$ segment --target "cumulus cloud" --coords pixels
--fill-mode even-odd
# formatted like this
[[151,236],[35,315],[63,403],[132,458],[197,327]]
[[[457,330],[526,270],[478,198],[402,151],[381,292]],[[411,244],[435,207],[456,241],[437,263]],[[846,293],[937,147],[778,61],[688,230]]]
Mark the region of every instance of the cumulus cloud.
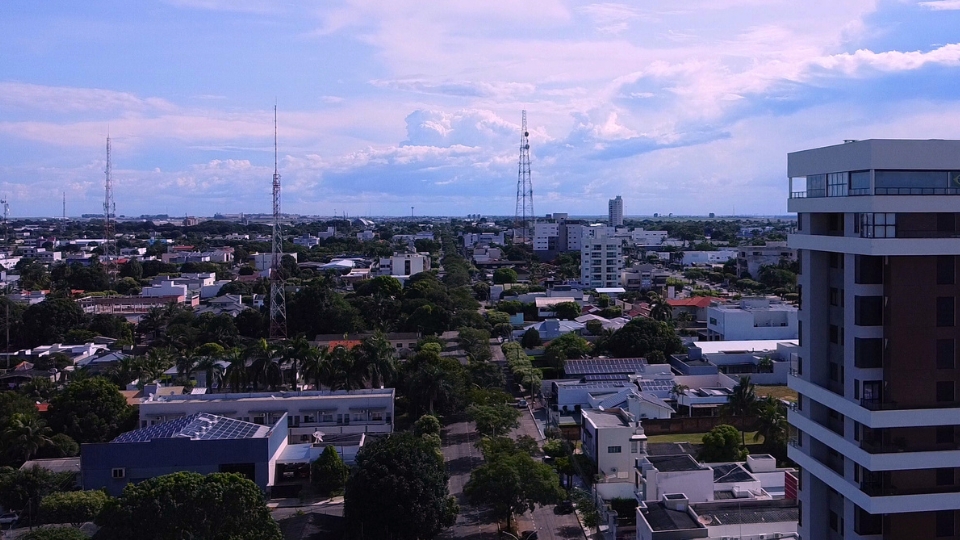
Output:
[[937,64],[947,66],[960,66],[960,44],[949,44],[927,52],[917,51],[904,52],[898,51],[888,51],[879,53],[864,49],[858,50],[853,53],[843,53],[815,60],[812,64],[831,70],[835,70],[848,75],[857,74],[865,69],[869,69],[888,72],[914,70],[930,64]]

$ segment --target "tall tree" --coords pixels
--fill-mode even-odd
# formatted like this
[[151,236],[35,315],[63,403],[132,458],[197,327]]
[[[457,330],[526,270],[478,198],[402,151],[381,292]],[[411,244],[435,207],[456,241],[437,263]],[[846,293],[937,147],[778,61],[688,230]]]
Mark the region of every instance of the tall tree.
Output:
[[358,455],[356,470],[347,482],[344,505],[344,512],[349,538],[380,538],[396,540],[423,540],[433,538],[444,528],[454,523],[458,509],[456,500],[448,494],[448,478],[442,456],[430,442],[411,433],[393,435],[364,446]]
[[3,445],[10,456],[22,463],[31,459],[44,447],[52,443],[50,436],[52,432],[43,421],[33,416],[20,413],[16,413],[9,421],[3,432]]
[[134,412],[116,386],[102,376],[72,382],[51,400],[49,412],[49,420],[54,431],[64,433],[80,443],[108,441],[130,426],[130,422],[134,417]]
[[212,540],[282,540],[281,532],[265,504],[263,494],[256,484],[238,474],[214,473],[206,476],[191,472],[179,472],[127,485],[120,497],[110,502],[95,521],[101,528],[97,536],[108,540],[124,540],[141,536],[148,530],[152,538],[200,538]]
[[31,347],[46,344],[50,344],[63,341],[63,337],[72,329],[83,326],[86,318],[81,308],[72,300],[68,298],[51,298],[28,307],[23,314],[22,328],[24,341]]
[[381,331],[377,331],[371,336],[364,339],[356,353],[356,367],[370,384],[371,388],[379,388],[384,385],[392,385],[397,373],[397,368],[394,349]]
[[[760,408],[760,402],[756,394],[755,387],[749,376],[741,376],[737,385],[735,385],[731,394],[725,407],[725,412],[734,416],[752,416],[758,413]],[[742,442],[745,446],[745,430],[741,428],[741,434]]]

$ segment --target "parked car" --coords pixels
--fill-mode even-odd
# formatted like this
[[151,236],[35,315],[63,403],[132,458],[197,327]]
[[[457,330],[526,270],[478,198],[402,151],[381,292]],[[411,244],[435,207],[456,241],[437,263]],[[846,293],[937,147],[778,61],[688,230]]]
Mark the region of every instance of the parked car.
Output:
[[17,513],[13,512],[7,512],[9,513],[0,514],[0,525],[10,525],[14,524],[18,521],[19,517]]
[[555,513],[560,514],[571,514],[574,510],[573,504],[571,500],[565,500],[556,505],[555,509]]
[[528,406],[528,402],[524,399],[520,399],[516,404],[518,408],[525,408]]

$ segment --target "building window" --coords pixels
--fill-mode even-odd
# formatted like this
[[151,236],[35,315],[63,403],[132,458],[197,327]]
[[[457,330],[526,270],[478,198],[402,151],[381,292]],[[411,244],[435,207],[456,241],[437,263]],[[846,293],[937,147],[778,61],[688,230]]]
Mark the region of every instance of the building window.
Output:
[[955,232],[956,226],[956,221],[955,214],[951,213],[937,213],[937,232],[946,233],[951,233]]
[[955,301],[954,297],[937,297],[936,302],[936,323],[937,327],[953,327],[955,324]]
[[883,258],[878,256],[855,255],[855,280],[857,284],[883,284]]
[[950,486],[954,485],[955,481],[955,477],[954,468],[937,468],[936,471],[936,486]]
[[608,446],[608,453],[611,454],[617,454],[621,453],[622,449],[621,446]]
[[829,342],[835,344],[839,344],[839,327],[836,325],[829,325]]
[[861,326],[883,326],[883,297],[879,296],[855,296],[855,324]]
[[942,403],[950,403],[955,401],[955,386],[954,381],[938,381],[936,384],[936,401]]
[[327,423],[331,423],[334,422],[334,415],[331,413],[323,413],[321,416],[321,422]]
[[865,213],[861,215],[860,236],[864,238],[896,238],[896,213]]
[[371,420],[373,421],[382,422],[384,417],[384,413],[380,411],[374,411],[376,412],[371,412]]
[[937,257],[937,285],[951,285],[955,284],[955,257],[951,255],[942,255]]
[[300,439],[301,442],[310,442],[311,438],[312,437],[308,434],[301,434]]
[[859,368],[877,368],[882,367],[883,357],[883,340],[880,338],[854,338],[854,358],[855,366]]
[[832,510],[829,511],[828,523],[831,530],[835,531],[839,531],[839,517],[837,513]]
[[936,365],[937,369],[955,369],[955,341],[952,339],[938,339],[936,342]]
[[943,511],[938,511],[935,513],[936,529],[936,537],[951,537],[955,535],[955,515],[953,510],[947,510]]
[[829,301],[831,306],[839,306],[841,297],[839,288],[831,287],[829,290]]
[[125,478],[125,469],[123,468],[114,468],[111,470],[111,474],[112,478],[116,479],[120,479]]
[[631,441],[631,453],[638,453],[638,442],[636,441]]
[[314,414],[304,414],[303,417],[303,423],[307,424],[312,423],[316,423],[316,415]]
[[260,414],[262,415],[257,415],[253,416],[253,423],[257,424],[262,425],[265,423],[265,419],[264,415]]
[[841,196],[848,196],[848,176],[846,172],[841,173],[831,173],[827,175],[828,187],[828,196],[832,197]]
[[936,431],[936,444],[953,444],[955,441],[955,433],[954,426],[937,426]]

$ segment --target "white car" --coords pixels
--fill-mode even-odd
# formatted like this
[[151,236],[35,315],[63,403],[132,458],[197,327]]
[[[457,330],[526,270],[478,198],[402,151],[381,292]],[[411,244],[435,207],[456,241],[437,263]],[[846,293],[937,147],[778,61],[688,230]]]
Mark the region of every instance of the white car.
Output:
[[0,525],[8,525],[15,524],[19,518],[18,514],[13,512],[8,513],[0,514]]

